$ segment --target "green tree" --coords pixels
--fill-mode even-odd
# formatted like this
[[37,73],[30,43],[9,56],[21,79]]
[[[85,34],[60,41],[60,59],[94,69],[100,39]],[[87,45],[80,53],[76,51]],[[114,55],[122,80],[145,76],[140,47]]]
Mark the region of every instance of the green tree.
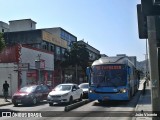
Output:
[[65,50],[64,54],[63,58],[64,56],[64,60],[61,64],[61,67],[66,68],[64,67],[69,67],[70,65],[70,52],[67,50]]
[[[81,66],[81,67],[84,73],[87,66],[88,66],[89,58],[89,53],[86,48],[87,47],[83,44],[77,43],[79,42],[74,42],[71,46],[70,51],[68,51],[66,50],[64,55],[65,59],[65,60],[62,64],[63,68],[64,67],[72,66],[75,67],[76,77],[75,77],[77,80],[77,67],[80,66]],[[78,80],[77,81],[78,83]]]
[[3,37],[3,33],[0,33],[0,51],[2,51],[2,50],[5,46],[5,41]]
[[79,44],[78,42],[74,42],[72,46],[71,45],[70,58],[71,64],[75,66],[76,65],[81,66],[83,69],[84,71],[88,65],[89,59],[89,52],[87,50],[85,45],[83,44]]

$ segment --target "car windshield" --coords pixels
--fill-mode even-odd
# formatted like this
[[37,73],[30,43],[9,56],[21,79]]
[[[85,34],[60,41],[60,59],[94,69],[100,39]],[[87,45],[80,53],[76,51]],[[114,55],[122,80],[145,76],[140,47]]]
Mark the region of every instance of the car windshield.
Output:
[[79,87],[82,88],[88,88],[89,86],[89,84],[80,84]]
[[59,86],[55,87],[55,91],[67,91],[71,90],[72,86],[73,85],[57,85]]
[[28,87],[24,87],[19,90],[19,92],[29,92],[27,93],[33,92],[36,88],[36,86],[28,86],[30,87],[26,86]]

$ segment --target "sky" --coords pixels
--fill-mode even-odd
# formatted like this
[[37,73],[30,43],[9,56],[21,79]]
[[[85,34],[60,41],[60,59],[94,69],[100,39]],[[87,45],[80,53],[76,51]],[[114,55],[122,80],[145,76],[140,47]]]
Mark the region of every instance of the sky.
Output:
[[36,27],[38,29],[44,28],[61,27],[77,37],[77,40],[82,40],[82,39],[90,45],[100,51],[101,54],[105,54],[109,56],[115,56],[118,54],[125,54],[128,56],[136,56],[138,61],[142,61],[145,59],[146,49],[146,39],[139,39],[138,34],[138,30],[137,13],[136,4],[140,4],[140,0],[0,0],[1,7],[0,8],[0,20],[7,23],[11,20],[27,19],[31,19],[36,22],[37,22]]

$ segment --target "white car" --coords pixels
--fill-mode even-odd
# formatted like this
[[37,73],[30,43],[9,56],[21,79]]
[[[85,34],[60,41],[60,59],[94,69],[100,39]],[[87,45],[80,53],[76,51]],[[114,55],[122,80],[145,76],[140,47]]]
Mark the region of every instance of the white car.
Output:
[[66,83],[64,84],[60,84],[55,87],[48,95],[47,99],[50,106],[52,106],[54,102],[55,103],[67,103],[71,104],[74,100],[82,100],[83,92],[84,91],[80,88],[79,88],[77,84],[70,83]]

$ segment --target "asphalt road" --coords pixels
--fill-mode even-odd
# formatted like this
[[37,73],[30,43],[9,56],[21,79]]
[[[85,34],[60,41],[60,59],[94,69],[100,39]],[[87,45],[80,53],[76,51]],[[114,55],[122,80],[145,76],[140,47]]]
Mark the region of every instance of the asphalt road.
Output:
[[[54,106],[50,106],[45,102],[43,102],[37,105],[33,106],[25,106],[21,105],[17,107],[12,106],[14,105],[9,105],[1,107],[0,108],[1,111],[6,111],[4,112],[11,111],[19,114],[15,114],[15,115],[19,115],[22,117],[1,117],[0,119],[3,120],[100,120],[98,119],[105,120],[132,120],[132,115],[138,100],[140,95],[140,92],[138,92],[132,99],[131,101],[123,101],[119,102],[115,101],[109,101],[103,104],[101,104],[96,101],[89,102],[89,103],[72,110],[68,112],[64,112],[65,104],[60,104],[62,105],[55,104]],[[39,117],[27,117],[25,117],[27,114],[27,116],[31,116],[34,115]],[[44,117],[40,117],[41,115]],[[35,114],[32,113],[34,112]]]

